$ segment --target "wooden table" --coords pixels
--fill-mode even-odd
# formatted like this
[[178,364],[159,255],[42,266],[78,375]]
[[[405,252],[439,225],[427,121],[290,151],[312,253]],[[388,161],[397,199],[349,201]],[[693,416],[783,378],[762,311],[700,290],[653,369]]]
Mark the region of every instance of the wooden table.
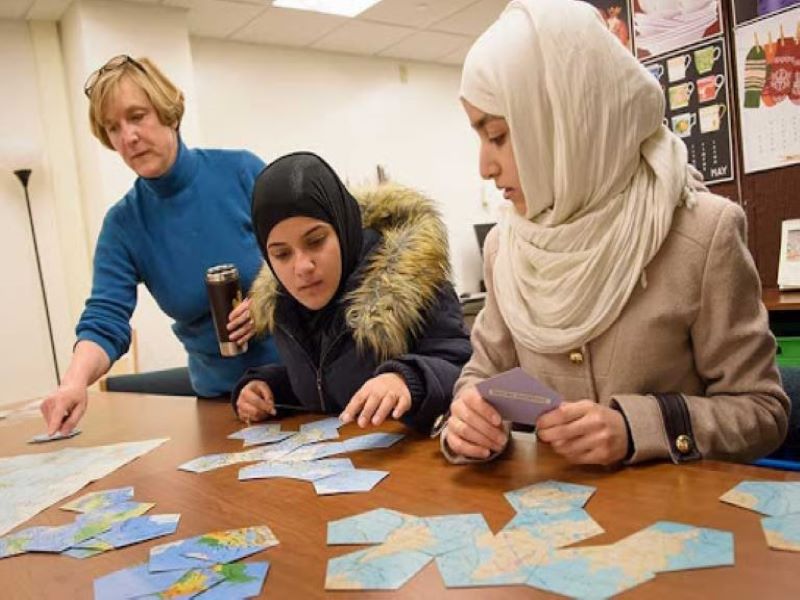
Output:
[[770,311],[796,311],[800,310],[800,291],[785,291],[783,292],[776,288],[765,288],[762,292],[762,299],[766,307]]
[[[323,597],[326,560],[360,547],[326,547],[326,522],[383,506],[422,516],[451,513],[482,512],[495,532],[515,514],[501,493],[547,479],[594,485],[599,488],[585,508],[607,533],[581,545],[608,544],[662,519],[734,531],[736,566],[665,574],[626,593],[625,598],[796,598],[800,592],[800,554],[770,550],[766,545],[757,514],[718,502],[720,495],[744,479],[797,480],[798,475],[751,467],[707,461],[683,466],[656,464],[613,471],[597,468],[572,467],[532,441],[516,441],[510,454],[492,464],[466,467],[447,466],[438,452],[438,442],[412,435],[390,449],[359,452],[349,455],[357,467],[384,469],[392,473],[370,493],[317,497],[310,483],[290,480],[237,481],[237,466],[197,475],[176,470],[180,463],[206,453],[240,450],[241,442],[224,437],[240,427],[228,405],[181,398],[105,393],[92,395],[89,410],[82,424],[84,433],[71,441],[33,447],[23,442],[43,428],[35,418],[5,426],[0,420],[0,456],[57,450],[66,446],[89,446],[170,436],[171,441],[75,494],[133,484],[136,500],[157,502],[153,513],[182,513],[177,534],[80,561],[56,555],[26,555],[0,560],[1,598],[91,598],[94,578],[146,560],[150,546],[211,531],[261,524],[270,525],[281,544],[245,560],[271,561],[263,595],[276,599]],[[545,593],[524,586],[446,591],[434,563],[429,565],[396,593],[331,593],[335,598],[429,598],[548,597]],[[27,524],[53,525],[71,522],[73,515],[52,506]],[[297,417],[284,421],[285,430],[317,417]],[[344,438],[357,434],[359,429],[352,425],[342,428]],[[381,428],[386,431],[404,431],[403,426],[394,422]]]

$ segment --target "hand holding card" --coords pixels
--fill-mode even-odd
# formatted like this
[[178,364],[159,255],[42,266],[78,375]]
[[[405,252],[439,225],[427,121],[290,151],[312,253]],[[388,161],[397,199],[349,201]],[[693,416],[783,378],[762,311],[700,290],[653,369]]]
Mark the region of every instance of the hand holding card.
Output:
[[563,399],[558,393],[517,367],[478,383],[476,387],[483,398],[495,408],[505,420],[531,425],[535,423],[539,416],[556,408],[560,405]]

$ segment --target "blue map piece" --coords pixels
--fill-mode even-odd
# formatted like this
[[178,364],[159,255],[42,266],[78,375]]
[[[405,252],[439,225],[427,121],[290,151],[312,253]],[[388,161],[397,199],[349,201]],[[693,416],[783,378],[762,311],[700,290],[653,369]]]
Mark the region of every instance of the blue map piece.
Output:
[[331,476],[320,479],[313,482],[317,495],[324,495],[344,493],[368,492],[390,473],[386,471],[357,469],[353,469],[340,472]]
[[76,543],[96,536],[109,530],[114,524],[141,516],[156,505],[152,503],[145,503],[126,501],[98,510],[78,515],[75,520],[75,524],[80,526],[80,539],[76,539]]
[[[279,432],[281,429],[281,424],[270,423],[268,424],[264,424],[256,425],[244,428],[227,436],[228,439],[238,439],[245,440],[249,437],[257,437],[266,433],[270,433]],[[296,432],[289,432],[290,434],[294,434]]]
[[526,532],[533,538],[551,547],[557,548],[569,545],[604,533],[603,528],[598,525],[584,509],[565,506],[560,508],[528,509],[521,511],[504,527],[503,531],[521,530]]
[[348,554],[329,560],[326,573],[325,590],[397,590],[430,562],[432,557],[422,552],[405,550],[394,552],[382,546]]
[[[560,559],[554,558],[530,569],[528,578],[526,582],[529,586],[574,598],[597,599],[605,599],[653,579],[655,575],[651,572],[634,567],[630,568],[624,565],[609,566],[579,554],[572,554]],[[603,547],[597,546],[593,548],[601,552]],[[556,553],[571,551],[556,551]]]
[[800,512],[800,482],[778,482],[744,481],[720,497],[721,501],[748,509],[753,510],[768,516],[778,516]]
[[149,568],[151,572],[203,567],[235,561],[278,544],[278,540],[267,526],[252,527],[209,533],[155,547],[150,550]]
[[731,532],[705,528],[701,528],[674,522],[660,521],[621,540],[613,545],[623,552],[629,551],[631,555],[636,555],[640,561],[649,555],[655,557],[649,566],[654,573],[702,568],[734,565],[734,540]]
[[509,542],[511,540],[499,535],[494,537],[490,532],[467,544],[436,557],[436,563],[446,587],[451,588],[492,586],[520,584],[525,582],[529,574],[527,565],[515,555],[514,549]]
[[188,600],[209,589],[225,579],[218,568],[212,567],[210,568],[198,568],[187,571],[176,581],[168,587],[157,592],[139,597],[156,600]]
[[517,512],[527,509],[554,507],[566,505],[582,508],[596,490],[596,487],[554,481],[550,480],[505,493],[505,497]]
[[302,462],[311,461],[347,452],[345,445],[341,442],[321,442],[302,446],[274,459],[280,462]]
[[65,504],[60,507],[61,509],[81,513],[86,513],[107,508],[116,504],[132,500],[134,493],[134,489],[131,485],[127,487],[105,490],[89,493],[81,496],[72,501]]
[[78,548],[104,550],[108,546],[119,548],[171,534],[177,530],[180,514],[162,514],[136,517],[113,524],[110,530],[100,535],[80,543],[74,546]]
[[17,555],[27,552],[28,545],[33,537],[35,532],[32,530],[35,528],[27,528],[14,533],[8,534],[0,539],[0,559]]
[[292,478],[307,481],[312,481],[335,474],[341,471],[354,469],[353,463],[348,459],[329,459],[325,460],[290,462],[264,462],[242,468],[239,472],[239,480],[244,480],[268,478]]
[[68,556],[72,558],[81,559],[89,558],[103,553],[107,551],[106,549],[90,549],[78,548],[77,547],[68,549],[61,553],[62,556]]
[[353,516],[329,522],[327,528],[327,544],[332,545],[365,544],[378,544],[384,542],[391,533],[410,521],[420,521],[418,517],[385,508],[380,508]]
[[276,431],[274,432],[265,432],[259,435],[247,436],[244,441],[243,447],[249,447],[258,445],[269,444],[282,441],[297,434],[295,432],[287,431]]
[[168,588],[177,581],[185,574],[186,570],[157,573],[150,573],[146,562],[132,567],[124,568],[94,580],[94,600],[118,600],[122,598],[131,598],[159,592]]
[[256,563],[236,563],[219,566],[219,572],[225,578],[219,583],[194,597],[195,600],[236,600],[250,598],[259,596],[270,566],[268,562],[258,562]]
[[423,551],[433,556],[440,556],[467,545],[474,545],[479,537],[491,535],[491,531],[482,514],[475,513],[471,514],[461,514],[426,517],[422,519],[436,541],[435,545],[427,548]]
[[383,448],[388,448],[403,438],[404,434],[388,433],[371,433],[350,438],[343,441],[347,452]]
[[338,431],[342,424],[338,417],[330,417],[327,418],[307,423],[300,425],[299,431],[302,432],[315,429],[324,430],[331,430]]
[[29,552],[49,552],[60,553],[74,545],[87,539],[94,533],[90,532],[84,532],[80,523],[75,522],[67,525],[51,527],[34,527],[27,530],[25,534],[30,536],[26,549]]
[[777,517],[768,517],[762,518],[762,525],[769,547],[780,550],[800,552],[800,513],[794,513]]

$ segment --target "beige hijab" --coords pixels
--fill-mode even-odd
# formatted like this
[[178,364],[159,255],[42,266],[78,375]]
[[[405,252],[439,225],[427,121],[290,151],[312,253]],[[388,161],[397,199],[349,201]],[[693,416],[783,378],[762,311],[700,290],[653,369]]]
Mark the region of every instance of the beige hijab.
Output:
[[500,311],[519,344],[539,353],[569,352],[603,333],[619,316],[644,271],[668,235],[675,208],[683,202],[693,206],[695,190],[704,189],[699,172],[688,165],[684,143],[661,124],[665,100],[657,82],[607,29],[592,6],[575,0],[513,0],[493,25],[473,44],[464,65],[460,95],[482,111],[506,118],[528,212],[524,218],[508,206],[499,222],[499,247],[493,281]]

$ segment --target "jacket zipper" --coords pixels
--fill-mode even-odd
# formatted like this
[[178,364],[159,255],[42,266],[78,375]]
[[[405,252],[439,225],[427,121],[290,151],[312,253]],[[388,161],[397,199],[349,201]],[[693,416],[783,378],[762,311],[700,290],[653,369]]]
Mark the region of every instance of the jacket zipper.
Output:
[[326,357],[335,346],[339,339],[344,335],[344,331],[340,331],[330,344],[325,353],[320,355],[320,364],[316,374],[317,388],[323,413],[327,413],[326,409],[322,384],[322,367]]
[[292,334],[286,328],[279,324],[275,325],[284,332],[283,333],[292,340],[305,356],[312,368],[316,373],[316,384],[322,412],[326,414],[326,408],[322,384],[322,366],[325,358],[330,351],[344,334],[342,331],[335,337],[325,353],[321,355],[319,368],[315,367],[314,362],[306,350]]

